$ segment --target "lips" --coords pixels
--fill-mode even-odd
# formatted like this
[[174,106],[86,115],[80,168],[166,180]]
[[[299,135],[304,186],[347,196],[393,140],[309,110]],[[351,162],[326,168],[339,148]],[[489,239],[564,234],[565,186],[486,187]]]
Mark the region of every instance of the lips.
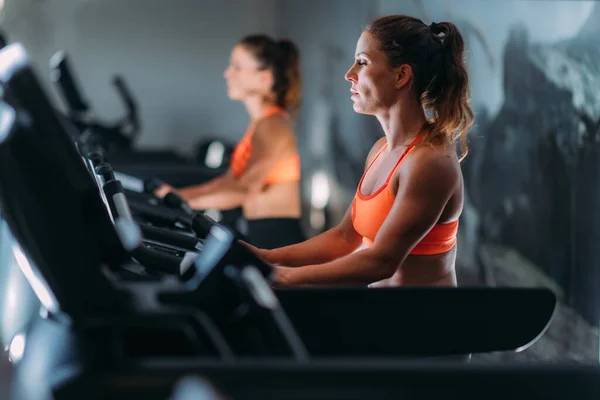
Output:
[[351,88],[350,90],[353,95],[357,95],[359,94],[355,89]]

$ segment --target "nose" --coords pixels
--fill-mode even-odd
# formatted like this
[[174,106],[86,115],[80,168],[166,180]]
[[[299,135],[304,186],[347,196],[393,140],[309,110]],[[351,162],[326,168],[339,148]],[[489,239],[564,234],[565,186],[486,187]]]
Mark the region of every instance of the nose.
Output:
[[350,82],[356,82],[357,80],[357,76],[354,70],[355,65],[354,63],[346,73],[344,77],[346,78],[344,79]]
[[225,78],[229,78],[230,74],[230,71],[231,69],[229,65],[225,70],[223,74],[223,75]]

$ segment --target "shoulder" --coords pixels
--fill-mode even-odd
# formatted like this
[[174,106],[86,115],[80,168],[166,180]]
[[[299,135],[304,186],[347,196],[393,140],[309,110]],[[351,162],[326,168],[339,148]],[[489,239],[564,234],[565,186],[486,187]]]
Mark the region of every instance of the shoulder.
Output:
[[436,146],[424,145],[416,148],[409,154],[403,162],[404,168],[398,168],[397,174],[400,182],[404,182],[409,185],[413,184],[429,186],[434,186],[441,190],[445,189],[452,190],[459,184],[462,178],[460,166],[456,153],[451,146]]
[[366,169],[368,165],[372,162],[374,158],[381,149],[386,145],[387,141],[385,136],[377,140],[370,150],[366,159],[365,168]]
[[262,119],[257,123],[254,136],[258,138],[258,139],[268,137],[269,140],[277,140],[277,138],[284,138],[294,134],[293,127],[288,117],[280,113],[277,113]]
[[275,113],[258,121],[256,128],[256,132],[260,131],[264,132],[267,131],[276,132],[293,133],[293,127],[290,118],[286,115],[282,113]]
[[259,152],[266,152],[280,156],[284,153],[295,151],[296,141],[294,131],[290,121],[282,114],[274,114],[259,121],[256,126],[252,139],[253,149]]

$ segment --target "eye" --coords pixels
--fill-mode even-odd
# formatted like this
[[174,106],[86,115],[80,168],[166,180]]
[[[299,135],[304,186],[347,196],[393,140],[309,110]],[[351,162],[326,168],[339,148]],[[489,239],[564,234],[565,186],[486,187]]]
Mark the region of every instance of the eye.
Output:
[[363,66],[367,64],[366,61],[362,60],[357,60],[357,64],[360,66]]

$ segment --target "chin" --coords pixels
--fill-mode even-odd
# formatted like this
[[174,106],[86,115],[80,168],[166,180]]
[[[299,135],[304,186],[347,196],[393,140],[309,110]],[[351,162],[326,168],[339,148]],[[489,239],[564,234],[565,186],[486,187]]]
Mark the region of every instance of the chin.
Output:
[[364,106],[357,102],[354,102],[353,107],[353,108],[356,113],[363,114],[370,114],[365,108]]
[[232,100],[239,100],[243,97],[240,94],[235,91],[229,90],[228,93],[228,97]]

